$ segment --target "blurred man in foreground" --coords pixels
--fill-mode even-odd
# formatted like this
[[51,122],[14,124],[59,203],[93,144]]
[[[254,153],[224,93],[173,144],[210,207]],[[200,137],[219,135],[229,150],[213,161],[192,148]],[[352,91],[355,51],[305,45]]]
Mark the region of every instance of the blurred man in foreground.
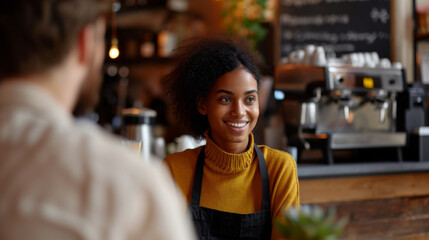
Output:
[[93,107],[96,102],[101,79],[101,69],[104,57],[105,14],[110,10],[106,2],[94,0],[15,0],[3,1],[0,10],[0,126],[0,239],[185,239],[194,239],[193,230],[187,216],[185,203],[179,196],[166,170],[160,165],[145,165],[136,153],[121,146],[118,140],[89,123],[75,121],[71,114],[77,104],[80,111]]

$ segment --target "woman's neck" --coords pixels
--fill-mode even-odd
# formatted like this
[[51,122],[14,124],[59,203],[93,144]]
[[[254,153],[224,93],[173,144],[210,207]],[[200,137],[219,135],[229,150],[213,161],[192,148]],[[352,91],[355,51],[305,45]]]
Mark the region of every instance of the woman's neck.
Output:
[[248,150],[250,143],[249,139],[248,137],[246,142],[236,142],[238,143],[232,142],[224,142],[214,139],[210,131],[209,130],[208,135],[216,145],[222,149],[224,151],[229,153],[238,154],[245,152],[247,150]]

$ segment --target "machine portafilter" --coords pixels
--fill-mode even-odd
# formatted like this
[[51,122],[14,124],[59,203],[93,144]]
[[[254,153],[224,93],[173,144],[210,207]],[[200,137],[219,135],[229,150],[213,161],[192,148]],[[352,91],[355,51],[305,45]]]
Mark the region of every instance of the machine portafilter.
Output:
[[349,122],[353,119],[351,117],[350,119],[351,112],[353,108],[353,104],[354,104],[351,96],[352,94],[350,90],[344,89],[346,90],[336,90],[331,92],[331,98],[335,100],[334,101],[338,103],[339,106],[342,110],[344,114],[344,119],[348,122]]
[[314,91],[315,95],[316,96],[307,101],[301,103],[300,123],[298,129],[298,136],[305,149],[310,149],[310,145],[305,139],[303,135],[303,130],[304,128],[309,129],[314,129],[316,128],[317,120],[317,115],[318,103],[320,102],[321,98],[322,89],[317,87]]
[[[374,105],[375,109],[380,111],[379,120],[380,123],[384,123],[386,119],[386,113],[389,106],[387,92],[383,90],[380,90],[376,91],[371,91],[367,94],[372,104]],[[393,98],[392,104],[396,104],[396,98]],[[391,116],[396,118],[396,113],[395,116]]]

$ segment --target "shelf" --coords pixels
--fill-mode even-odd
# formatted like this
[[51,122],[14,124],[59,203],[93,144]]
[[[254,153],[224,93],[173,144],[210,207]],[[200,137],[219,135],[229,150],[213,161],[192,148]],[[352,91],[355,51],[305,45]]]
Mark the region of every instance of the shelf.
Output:
[[169,64],[173,63],[173,59],[168,57],[152,57],[150,58],[142,58],[122,59],[114,59],[106,58],[104,64],[109,65],[124,65],[129,66],[133,65],[146,64]]
[[167,0],[119,0],[121,7],[118,13],[130,12],[135,11],[145,10],[149,10],[157,8],[166,8],[167,6]]
[[[160,56],[168,56],[171,51],[177,47],[180,41],[187,38],[186,32],[197,34],[192,27],[192,23],[205,24],[201,16],[196,13],[191,11],[179,12],[171,10],[161,6],[149,8],[136,6],[127,10],[119,11],[116,20],[116,27],[115,35],[118,40],[118,47],[120,51],[120,55],[118,59],[113,60],[109,58],[105,60],[105,64],[125,65],[148,64],[169,64],[173,61],[168,57],[157,57]],[[108,28],[106,32],[106,53],[108,52],[111,44],[112,33],[112,29]],[[203,32],[198,34],[205,34]]]
[[153,6],[140,6],[128,7],[120,10],[116,13],[120,16],[121,15],[137,12],[141,13],[142,12],[147,11],[151,11],[162,10],[166,9],[166,7],[162,5],[157,5]]
[[300,179],[328,178],[336,177],[365,176],[371,175],[390,174],[402,173],[425,172],[429,172],[429,161],[419,162],[418,161],[396,162],[392,160],[391,162],[373,163],[350,164],[314,165],[298,164],[298,175]]
[[414,37],[416,41],[424,41],[429,40],[429,33],[425,33],[427,34],[416,34],[415,37]]

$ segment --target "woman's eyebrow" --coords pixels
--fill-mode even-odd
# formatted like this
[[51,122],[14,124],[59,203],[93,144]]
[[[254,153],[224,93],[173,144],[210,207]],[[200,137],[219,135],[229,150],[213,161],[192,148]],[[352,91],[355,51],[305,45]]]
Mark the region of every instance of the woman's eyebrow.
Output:
[[216,94],[221,93],[229,94],[230,95],[234,95],[233,92],[221,89],[217,91],[216,90]]
[[252,90],[245,92],[246,96],[247,94],[258,93],[258,91],[256,90]]
[[[217,91],[216,90],[216,94],[223,93],[231,95],[234,95],[234,93],[230,91],[221,89]],[[250,90],[245,92],[246,95],[254,93],[258,93],[258,91],[256,90]]]

